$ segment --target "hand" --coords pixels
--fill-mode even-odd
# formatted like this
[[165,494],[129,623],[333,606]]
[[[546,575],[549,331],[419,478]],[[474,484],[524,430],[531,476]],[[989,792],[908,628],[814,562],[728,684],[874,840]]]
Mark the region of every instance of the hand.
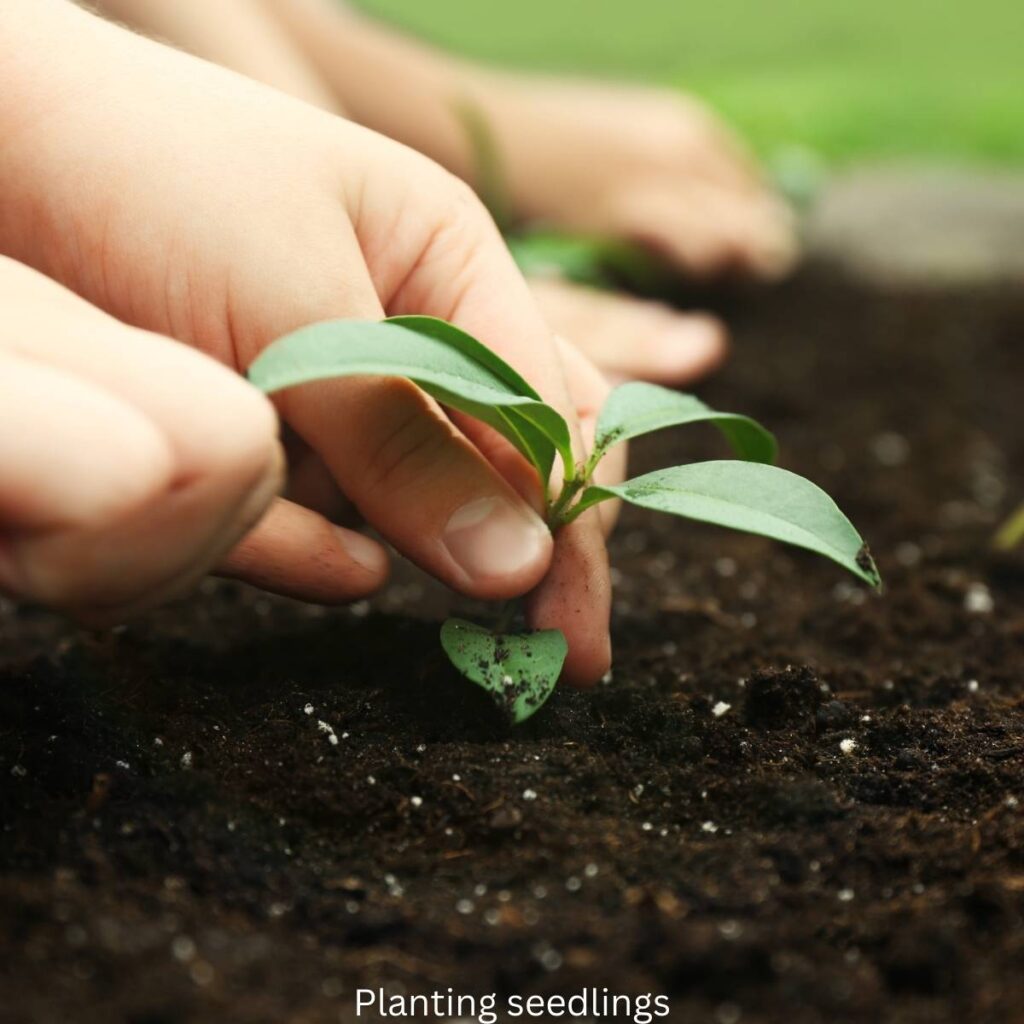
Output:
[[[222,0],[214,5],[202,0],[97,0],[97,8],[143,32],[240,72],[331,112],[343,113],[342,96],[351,97],[371,127],[382,126],[437,150],[440,157],[465,148],[465,126],[453,125],[452,95],[461,94],[466,87],[439,85],[445,66],[458,71],[459,64],[439,58],[349,11],[334,0]],[[565,281],[536,277],[529,283],[546,321],[613,378],[640,378],[684,387],[717,367],[725,357],[725,325],[708,314],[680,312],[666,305],[586,288]],[[413,110],[411,124],[406,121],[413,96],[429,107],[431,99],[443,108],[424,120],[422,110]],[[471,160],[463,156],[463,173],[472,174]],[[416,74],[420,67],[420,80],[403,81],[402,75]],[[486,78],[479,72],[465,71],[467,79]],[[430,65],[440,65],[436,74],[429,74]]]
[[281,486],[283,462],[274,410],[265,398],[215,361],[178,343],[123,325],[35,271],[0,256],[0,476],[0,588],[9,594],[67,610],[90,624],[115,621],[188,588],[222,558],[262,514]]
[[573,230],[641,242],[666,256],[685,272],[700,278],[733,271],[769,278],[784,274],[795,258],[795,240],[790,212],[765,184],[756,165],[730,130],[704,104],[673,90],[570,81],[523,74],[498,73],[428,48],[333,0],[262,0],[317,70],[350,117],[420,150],[471,182],[479,171],[477,154],[467,132],[464,113],[470,107],[491,133],[497,151],[499,184],[506,186],[512,214]]
[[[564,412],[584,448],[560,353],[491,222],[468,187],[428,161],[397,144],[243,79],[119,30],[64,3],[41,0],[30,17],[17,7],[0,10],[0,64],[15,87],[7,89],[0,185],[11,198],[0,219],[0,245],[126,322],[177,337],[242,371],[273,338],[314,320],[417,312],[450,319],[492,346]],[[556,550],[538,512],[540,484],[520,457],[478,424],[459,421],[459,428],[417,389],[399,380],[359,379],[294,389],[276,403],[283,417],[326,464],[341,489],[379,532],[424,569],[466,594],[491,599],[515,596],[540,585],[531,600],[535,625],[562,628],[571,644],[565,676],[579,683],[593,682],[608,668],[609,577],[599,516],[585,515],[560,534]],[[279,501],[236,556],[233,569],[268,588],[329,601],[358,597],[383,581],[385,570],[381,549],[347,550],[335,530],[307,509]]]
[[674,91],[636,87],[578,83],[524,76],[476,73],[468,89],[495,138],[500,157],[500,167],[515,209],[523,216],[577,231],[640,242],[698,279],[731,273],[777,278],[790,270],[796,254],[793,220],[785,204],[770,191],[751,157],[730,130],[704,104]]

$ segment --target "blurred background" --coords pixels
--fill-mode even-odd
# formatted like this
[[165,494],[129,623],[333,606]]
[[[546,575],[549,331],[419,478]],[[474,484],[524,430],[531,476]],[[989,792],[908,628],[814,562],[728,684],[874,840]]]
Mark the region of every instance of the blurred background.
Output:
[[574,0],[519,0],[514,4],[482,4],[473,0],[360,0],[361,6],[446,47],[505,65],[544,70],[610,74],[685,88],[709,100],[739,126],[770,165],[803,153],[838,163],[881,157],[935,157],[1003,164],[1024,161],[1021,113],[1024,94],[1024,6],[1017,0],[858,0],[770,0],[716,0],[712,3],[647,0],[619,3]]

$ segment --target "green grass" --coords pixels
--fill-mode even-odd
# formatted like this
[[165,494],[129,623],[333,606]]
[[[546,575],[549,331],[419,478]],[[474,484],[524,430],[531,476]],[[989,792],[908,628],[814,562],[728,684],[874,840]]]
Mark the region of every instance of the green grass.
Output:
[[762,152],[771,153],[791,145],[807,146],[834,160],[884,156],[934,156],[1024,163],[1024,7],[1019,0],[748,0],[635,0],[631,3],[573,0],[524,0],[499,6],[470,0],[365,0],[362,5],[441,45],[503,65],[613,75],[688,88],[710,100],[744,130]]

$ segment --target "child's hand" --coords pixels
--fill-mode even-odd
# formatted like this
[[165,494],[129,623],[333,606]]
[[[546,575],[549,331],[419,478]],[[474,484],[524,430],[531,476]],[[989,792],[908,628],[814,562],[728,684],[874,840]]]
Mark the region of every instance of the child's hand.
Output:
[[410,40],[335,0],[263,0],[304,50],[352,118],[420,150],[467,179],[477,178],[479,157],[466,131],[465,110],[473,107],[496,143],[498,185],[504,185],[514,214],[574,230],[645,242],[691,274],[703,277],[730,271],[774,278],[787,271],[796,253],[792,220],[784,204],[773,195],[741,143],[711,110],[674,90],[571,81],[526,74],[504,74],[451,57]]
[[793,219],[785,204],[768,189],[752,159],[724,123],[698,101],[669,90],[569,82],[521,76],[481,75],[478,100],[496,139],[514,207],[528,217],[582,232],[625,239],[646,245],[697,279],[729,273],[776,279],[790,269],[797,253]]
[[[493,225],[467,187],[412,151],[262,87],[117,29],[64,3],[42,0],[28,12],[17,4],[0,11],[1,130],[0,187],[9,199],[0,215],[0,244],[15,257],[38,267],[121,319],[186,341],[242,371],[272,339],[305,323],[336,317],[377,319],[386,313],[418,312],[452,320],[495,348],[576,424],[560,355]],[[607,668],[609,585],[600,520],[584,515],[562,534],[552,563],[552,540],[537,512],[538,484],[517,454],[475,423],[460,422],[462,433],[422,393],[402,381],[361,379],[299,388],[280,397],[281,415],[324,461],[345,494],[389,541],[428,571],[466,594],[489,598],[513,596],[542,583],[533,601],[535,623],[563,628],[570,642],[567,677],[590,683]],[[322,572],[325,545],[342,543],[310,511],[281,502],[249,539],[236,570],[270,588],[326,599],[352,597],[347,581]],[[382,581],[381,551],[372,546],[359,560]],[[325,556],[357,558],[355,550]]]
[[0,591],[70,611],[93,624],[110,623],[186,589],[218,562],[265,511],[281,484],[283,465],[274,412],[267,400],[218,363],[180,344],[123,325],[35,271],[0,256],[0,544]]

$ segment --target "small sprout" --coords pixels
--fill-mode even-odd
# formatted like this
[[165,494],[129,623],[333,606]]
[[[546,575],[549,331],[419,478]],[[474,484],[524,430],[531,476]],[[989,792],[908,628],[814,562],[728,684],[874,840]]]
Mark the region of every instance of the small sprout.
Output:
[[[618,499],[644,508],[760,535],[801,547],[831,559],[874,588],[882,583],[865,542],[828,495],[806,479],[774,466],[777,444],[770,433],[747,416],[713,410],[693,396],[643,382],[630,382],[613,389],[599,414],[592,453],[578,463],[568,423],[518,373],[484,345],[453,325],[430,317],[402,315],[382,322],[341,320],[309,325],[275,342],[249,367],[250,380],[268,394],[319,380],[362,375],[405,377],[446,407],[478,419],[504,437],[533,467],[542,481],[550,480],[556,460],[562,465],[562,489],[548,501],[547,522],[553,534],[597,503]],[[522,723],[542,707],[557,683],[568,651],[564,636],[557,630],[513,634],[452,618],[442,625],[441,645],[458,671],[488,692],[511,723]],[[717,428],[737,458],[671,467],[616,484],[594,484],[595,471],[602,458],[619,443],[666,428],[703,423]],[[889,432],[873,439],[874,457],[884,465],[897,466],[909,456],[909,445],[903,436]],[[736,574],[735,562],[720,558],[715,568],[724,579]],[[753,629],[758,619],[748,611],[740,622]],[[730,708],[720,701],[713,711],[717,718]],[[368,606],[354,606],[353,614],[366,614]],[[338,741],[331,729],[327,736],[333,745]]]

